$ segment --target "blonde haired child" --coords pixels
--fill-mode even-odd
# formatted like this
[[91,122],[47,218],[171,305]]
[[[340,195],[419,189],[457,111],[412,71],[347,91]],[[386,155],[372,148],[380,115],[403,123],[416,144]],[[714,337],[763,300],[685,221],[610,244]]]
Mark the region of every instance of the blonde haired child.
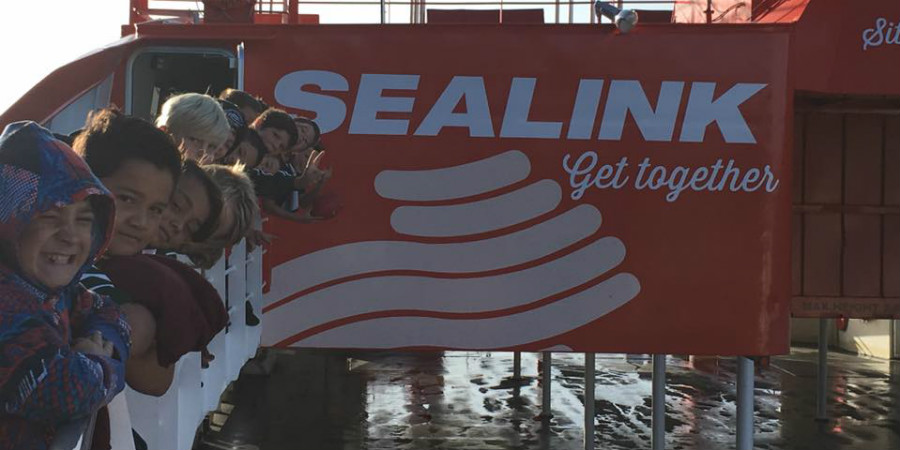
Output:
[[207,95],[192,93],[188,93],[171,97],[164,104],[160,115],[156,120],[156,125],[171,135],[186,158],[202,164],[211,162],[215,159],[217,150],[225,143],[229,136],[230,126],[224,111],[216,99]]

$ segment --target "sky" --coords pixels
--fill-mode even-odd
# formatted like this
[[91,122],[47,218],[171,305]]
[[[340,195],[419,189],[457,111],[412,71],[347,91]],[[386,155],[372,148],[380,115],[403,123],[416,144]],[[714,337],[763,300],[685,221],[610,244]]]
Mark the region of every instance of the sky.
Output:
[[117,40],[120,36],[120,25],[128,22],[129,0],[0,0],[0,47],[4,56],[0,77],[3,86],[0,90],[0,111],[4,111],[34,85],[56,68],[96,48]]
[[[129,0],[0,0],[0,47],[4,55],[0,79],[3,87],[0,91],[0,112],[4,111],[33,86],[56,68],[92,50],[117,40],[121,34],[121,25],[128,23]],[[378,5],[350,6],[301,5],[302,12],[319,13],[321,23],[377,23],[380,19]],[[390,23],[409,23],[409,6],[395,5],[388,10]],[[586,21],[591,7],[584,4],[575,6],[574,18],[578,21]],[[170,7],[173,3],[201,9],[201,2],[178,1],[172,2],[158,1],[159,7]],[[545,6],[546,22],[555,22],[555,7]],[[564,22],[568,21],[567,7],[562,7],[560,18]],[[428,8],[461,8],[457,5],[430,6]],[[551,0],[515,0],[547,4]],[[507,6],[503,8],[531,8],[527,5]],[[472,6],[471,8],[497,8],[494,6]],[[464,2],[485,0],[453,0]]]

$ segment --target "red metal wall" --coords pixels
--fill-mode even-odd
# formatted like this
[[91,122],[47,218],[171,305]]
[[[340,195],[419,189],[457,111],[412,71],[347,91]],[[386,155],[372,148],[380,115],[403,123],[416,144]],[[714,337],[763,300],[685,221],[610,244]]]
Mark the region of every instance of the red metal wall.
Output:
[[793,198],[793,316],[800,317],[900,318],[900,220],[898,214],[900,193],[900,116],[880,113],[818,112],[812,110],[800,111],[799,107],[795,120]]

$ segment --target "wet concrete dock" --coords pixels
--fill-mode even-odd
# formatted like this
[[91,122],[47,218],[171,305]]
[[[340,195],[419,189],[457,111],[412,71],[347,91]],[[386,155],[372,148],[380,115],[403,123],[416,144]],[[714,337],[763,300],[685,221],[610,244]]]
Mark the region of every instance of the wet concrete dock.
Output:
[[[219,413],[213,415],[196,448],[345,450],[350,449],[583,449],[584,355],[553,353],[551,418],[541,420],[540,354],[522,353],[522,380],[512,380],[513,354],[503,352],[389,353],[341,353],[330,351],[279,351],[269,375],[244,373],[223,398]],[[829,354],[829,421],[815,421],[816,351],[797,348],[789,355],[772,358],[768,367],[758,367],[755,390],[755,443],[761,449],[900,449],[900,361],[879,360],[838,353]],[[667,363],[667,449],[734,449],[736,360],[731,358],[669,356]],[[651,365],[648,355],[596,355],[595,449],[650,449]]]

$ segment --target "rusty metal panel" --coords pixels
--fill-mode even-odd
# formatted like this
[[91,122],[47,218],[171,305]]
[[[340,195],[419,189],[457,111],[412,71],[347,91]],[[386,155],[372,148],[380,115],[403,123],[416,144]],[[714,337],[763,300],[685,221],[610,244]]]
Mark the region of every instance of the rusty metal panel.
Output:
[[853,205],[881,205],[882,195],[883,121],[884,115],[864,114],[848,114],[845,119],[844,177],[844,204]]
[[838,114],[818,113],[809,113],[806,120],[804,165],[805,169],[804,190],[804,202],[816,204],[839,204],[842,200],[842,154],[843,132],[843,116]]
[[803,247],[803,214],[795,213],[792,216],[792,295],[797,296],[802,294],[802,289]]
[[804,164],[804,152],[805,140],[804,133],[806,116],[803,114],[795,114],[795,123],[793,136],[792,171],[792,203],[799,204],[803,202]]
[[800,317],[900,318],[900,219],[897,214],[900,201],[900,117],[886,114],[831,111],[817,112],[807,110],[795,122],[794,162],[802,161],[802,167],[794,169],[794,198],[793,288],[792,315]]
[[884,173],[884,203],[887,205],[900,205],[900,116],[890,116],[885,119]]
[[895,214],[884,216],[883,263],[882,271],[883,275],[883,293],[885,297],[900,297],[900,215]]
[[847,214],[844,218],[843,284],[843,291],[841,295],[855,297],[877,297],[881,295],[881,256],[882,252],[881,233],[881,217],[877,215]]
[[842,219],[841,214],[831,213],[824,214],[807,214],[804,220],[803,281],[803,295],[812,296],[841,296],[841,237]]

